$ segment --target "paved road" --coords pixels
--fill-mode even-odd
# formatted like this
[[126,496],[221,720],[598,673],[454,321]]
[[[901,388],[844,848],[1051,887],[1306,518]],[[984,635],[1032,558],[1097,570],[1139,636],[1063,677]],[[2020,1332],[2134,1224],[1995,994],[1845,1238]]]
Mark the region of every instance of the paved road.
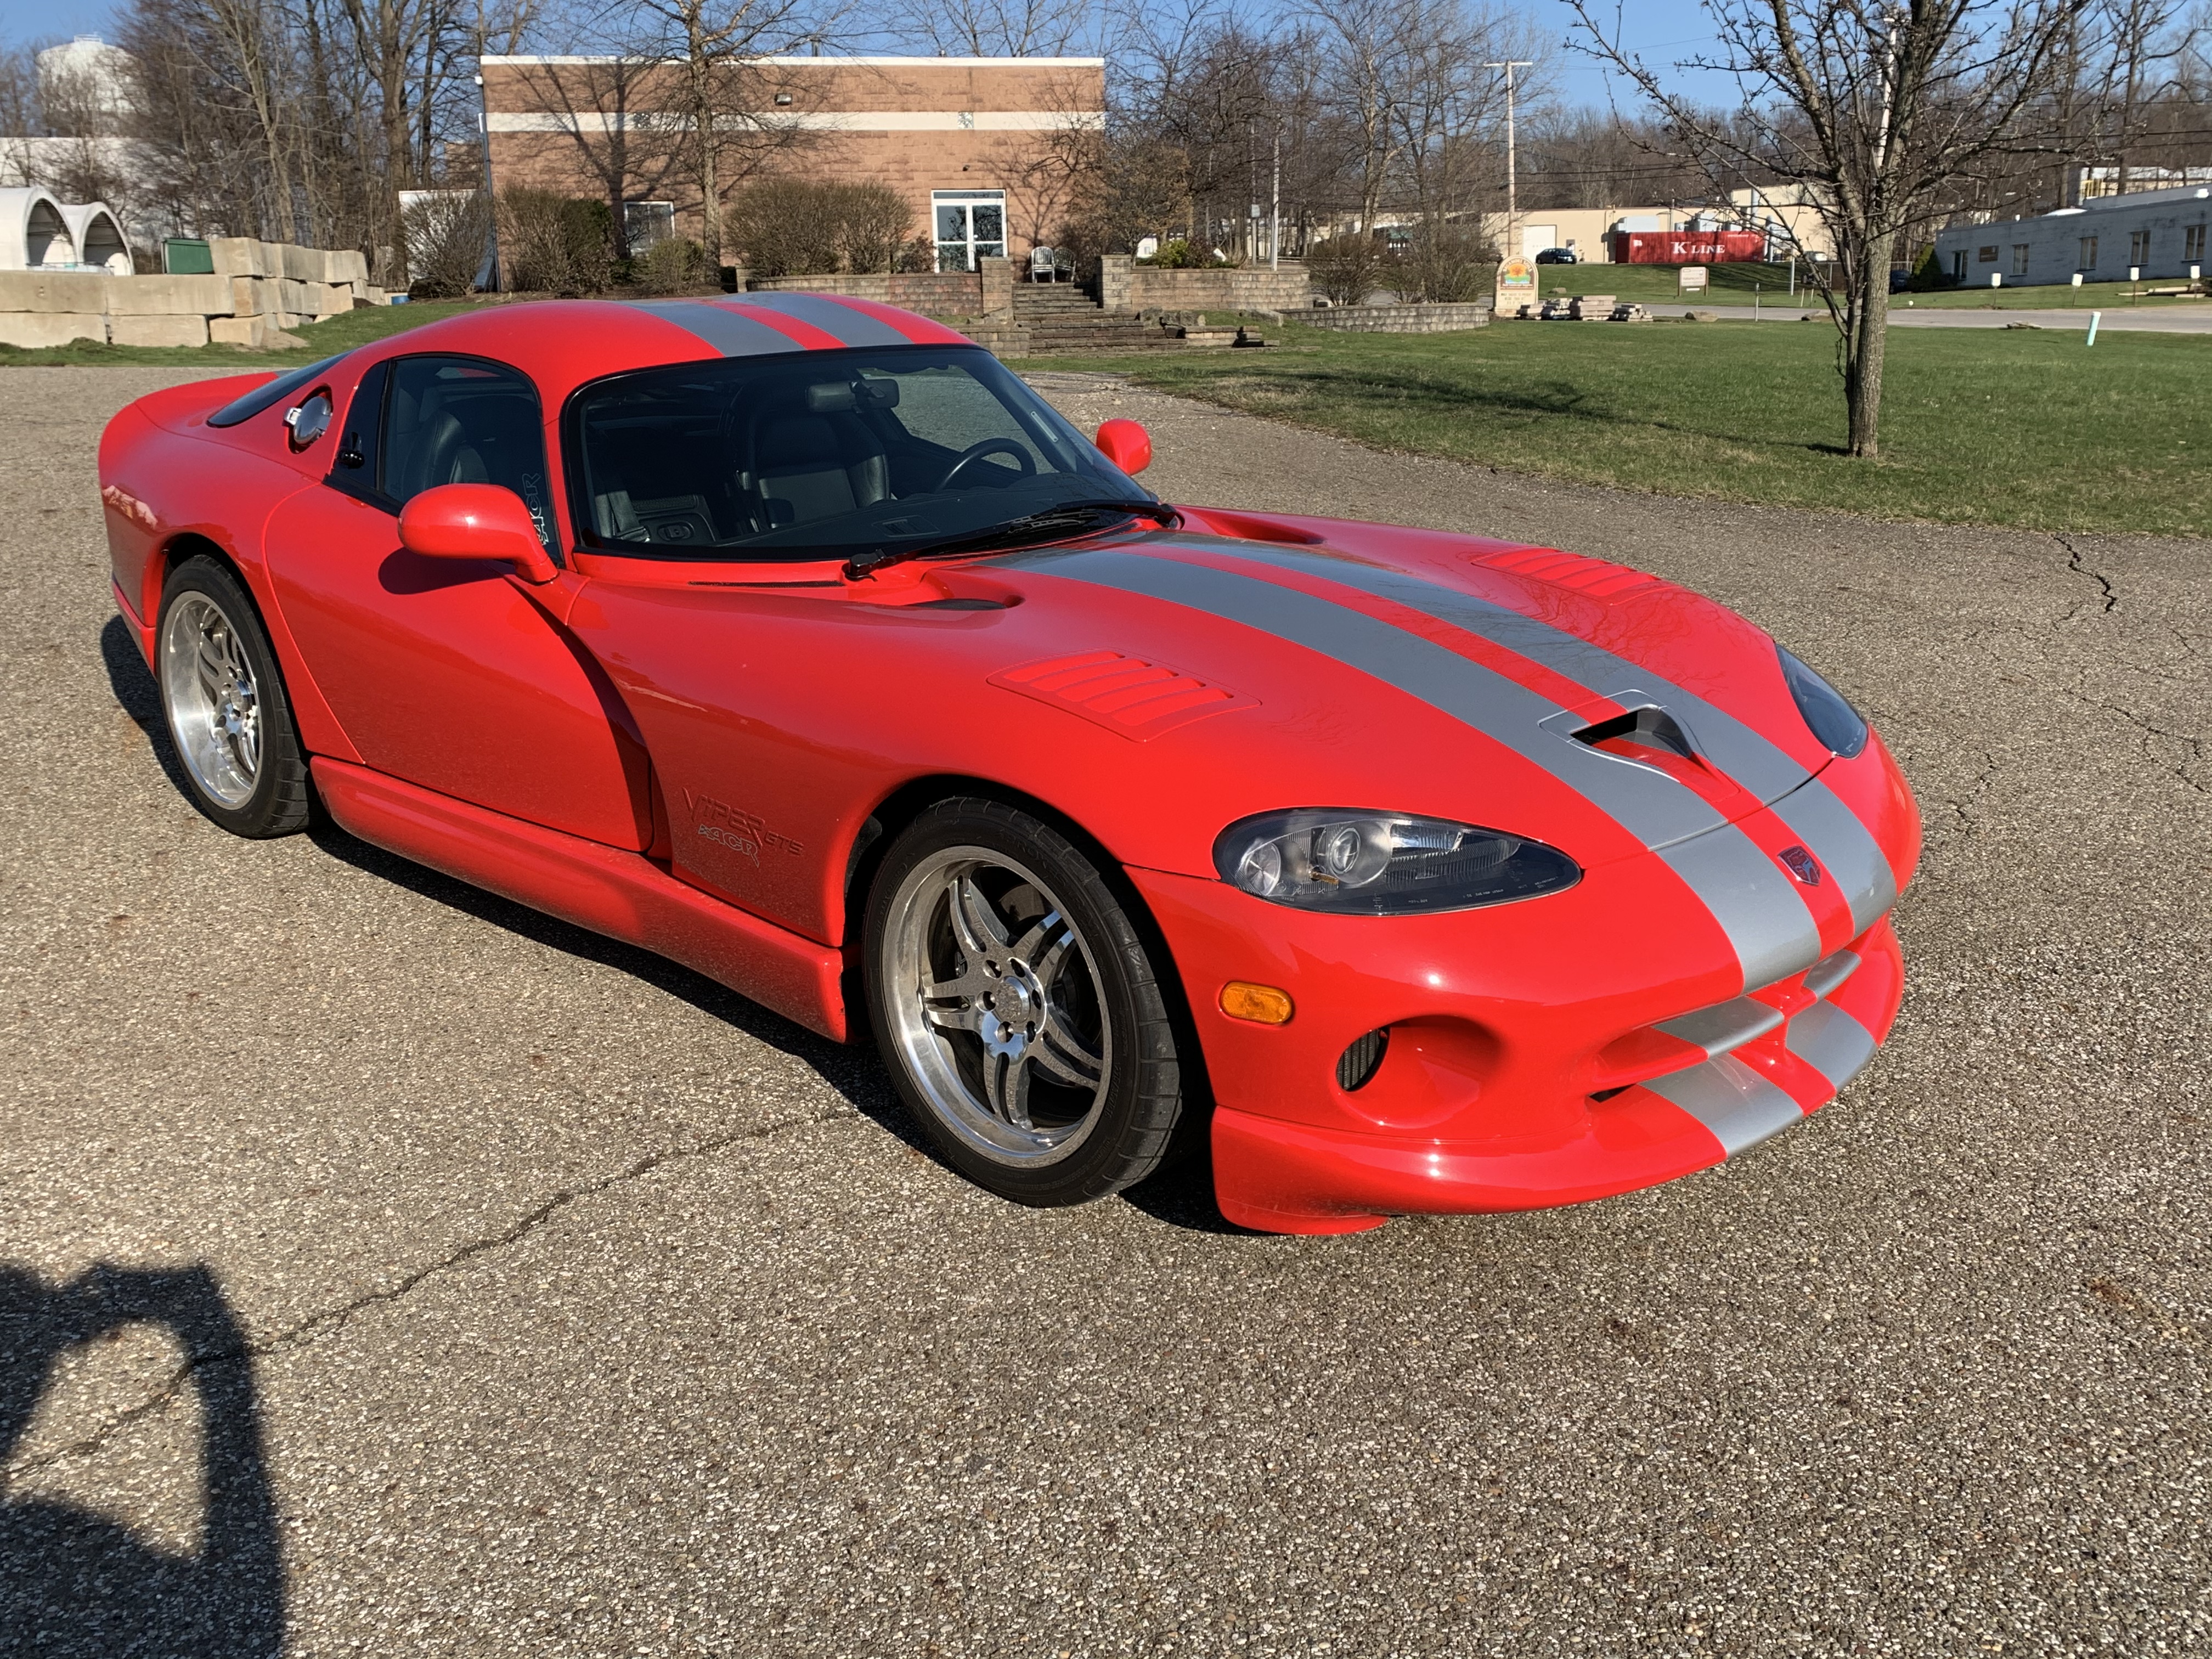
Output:
[[[2018,324],[2048,329],[2087,330],[2092,308],[2008,309],[1948,307],[1910,308],[1894,301],[1888,318],[1892,326],[1996,329]],[[2212,304],[2191,304],[2165,308],[2100,307],[2100,330],[2193,334],[2212,333]],[[1793,304],[1771,304],[1759,307],[1741,305],[1665,305],[1647,307],[1655,315],[1674,318],[1692,308],[1713,313],[1719,320],[1772,322],[1826,321],[1826,311],[1801,301]]]
[[1899,913],[1915,977],[1891,1049],[1810,1125],[1718,1171],[1591,1208],[1498,1219],[1415,1220],[1338,1242],[1230,1232],[1189,1182],[1073,1212],[1029,1213],[988,1200],[915,1151],[877,1070],[696,979],[331,836],[249,846],[213,831],[172,786],[149,684],[111,623],[91,458],[106,413],[159,378],[139,371],[15,369],[0,375],[0,1652],[217,1655],[2158,1653],[2212,1642],[2212,1228],[2206,648],[2208,544],[1910,527],[1610,495],[1387,455],[1070,376],[1049,383],[1081,419],[1124,412],[1153,424],[1169,495],[1496,531],[1632,558],[1738,604],[1826,668],[1878,719],[1918,787],[1929,833],[1924,872]]

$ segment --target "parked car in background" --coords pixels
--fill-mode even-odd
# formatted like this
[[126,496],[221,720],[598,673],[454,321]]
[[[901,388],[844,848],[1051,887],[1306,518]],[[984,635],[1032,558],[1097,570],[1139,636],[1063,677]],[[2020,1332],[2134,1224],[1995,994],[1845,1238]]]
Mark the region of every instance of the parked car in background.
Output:
[[1571,249],[1561,247],[1553,247],[1542,250],[1534,256],[1534,263],[1540,264],[1571,264],[1580,263],[1578,253]]

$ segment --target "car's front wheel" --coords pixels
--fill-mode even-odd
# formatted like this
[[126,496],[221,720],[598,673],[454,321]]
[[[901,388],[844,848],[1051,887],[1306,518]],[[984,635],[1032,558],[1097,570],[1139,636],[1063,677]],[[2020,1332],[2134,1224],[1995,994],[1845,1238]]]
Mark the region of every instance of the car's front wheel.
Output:
[[308,774],[273,650],[248,593],[233,574],[215,559],[198,555],[180,562],[165,582],[155,634],[155,666],[165,715],[192,799],[207,817],[237,836],[263,839],[305,829],[311,813]]
[[1183,1101],[1183,1076],[1160,966],[1097,866],[1051,825],[1004,803],[962,798],[925,811],[891,845],[872,886],[865,934],[872,1012],[882,1054],[901,1094],[948,1161],[987,1189],[1030,1206],[1071,1205],[1108,1195],[1143,1179],[1165,1156]]

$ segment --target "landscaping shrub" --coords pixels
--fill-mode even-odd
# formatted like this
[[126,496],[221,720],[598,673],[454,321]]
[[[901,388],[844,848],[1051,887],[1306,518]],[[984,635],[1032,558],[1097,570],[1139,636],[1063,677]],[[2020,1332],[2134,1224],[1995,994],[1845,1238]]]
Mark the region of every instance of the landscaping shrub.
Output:
[[832,199],[828,203],[837,227],[836,239],[847,270],[860,273],[890,272],[906,246],[913,222],[913,208],[906,197],[880,182],[822,186]]
[[662,295],[696,292],[706,284],[707,264],[704,251],[698,244],[680,237],[668,237],[653,244],[631,261],[631,281],[648,294]]
[[422,195],[407,205],[401,218],[410,281],[407,289],[411,296],[431,299],[459,297],[470,292],[483,259],[489,228],[483,193],[470,190]]
[[726,222],[729,238],[754,276],[766,278],[840,272],[882,273],[910,257],[916,243],[927,247],[926,238],[908,239],[913,222],[912,206],[902,194],[881,183],[835,184],[792,179],[773,179],[752,185],[734,202]]
[[1334,306],[1362,305],[1383,276],[1384,255],[1373,236],[1350,233],[1320,242],[1308,251],[1306,264],[1309,278]]
[[501,192],[499,198],[500,240],[507,286],[516,290],[573,295],[594,293],[609,286],[613,273],[612,219],[607,203],[595,198],[573,198],[546,190],[516,188]]

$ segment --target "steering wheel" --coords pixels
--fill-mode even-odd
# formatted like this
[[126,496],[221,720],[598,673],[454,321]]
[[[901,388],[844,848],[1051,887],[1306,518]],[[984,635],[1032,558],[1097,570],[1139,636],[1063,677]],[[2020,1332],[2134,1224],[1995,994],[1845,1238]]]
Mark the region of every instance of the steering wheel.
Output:
[[995,437],[982,441],[965,449],[932,487],[933,491],[945,489],[963,471],[985,456],[994,453],[1010,453],[1018,463],[1020,477],[1034,477],[1036,470],[1033,457],[1023,445],[1009,438]]

